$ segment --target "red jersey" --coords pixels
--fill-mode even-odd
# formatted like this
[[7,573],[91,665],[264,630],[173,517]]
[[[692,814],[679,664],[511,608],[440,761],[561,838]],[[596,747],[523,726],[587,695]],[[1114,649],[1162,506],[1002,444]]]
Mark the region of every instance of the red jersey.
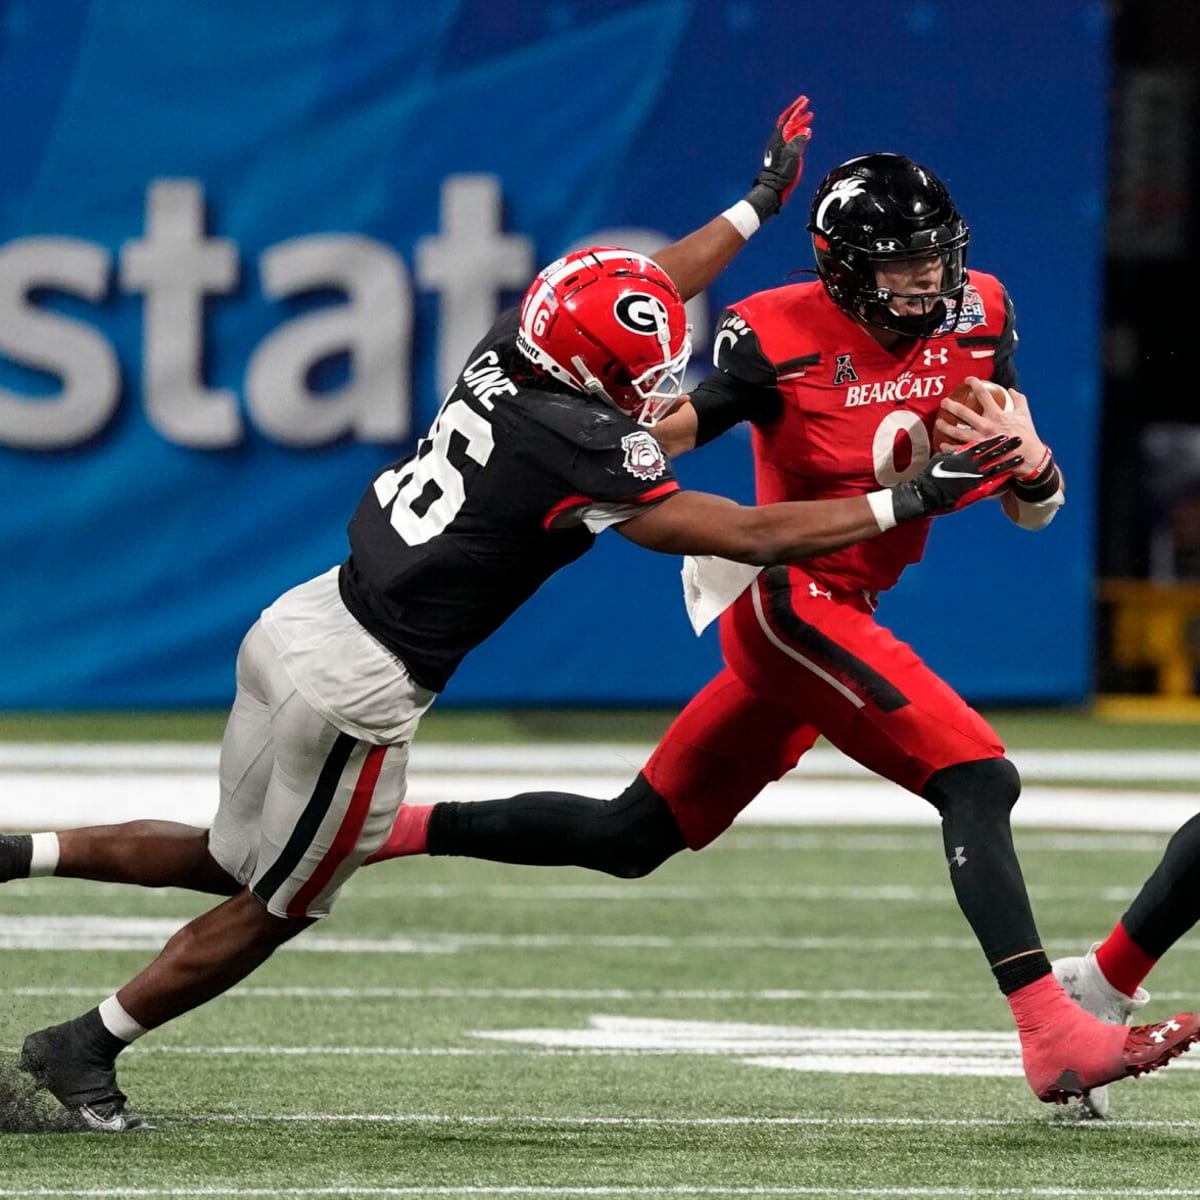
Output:
[[[818,280],[755,294],[728,309],[716,333],[713,356],[720,372],[707,383],[745,393],[745,416],[752,420],[758,503],[848,497],[886,488],[916,473],[928,461],[941,398],[970,374],[1014,387],[1017,379],[1010,359],[1016,340],[1012,307],[1002,284],[991,275],[971,271],[956,326],[949,335],[921,341],[906,340],[895,350],[884,349],[866,330],[834,304]],[[806,561],[804,569],[836,590],[878,592],[893,586],[906,566],[923,556],[930,520],[904,523],[873,539]],[[775,393],[778,402],[763,403]]]

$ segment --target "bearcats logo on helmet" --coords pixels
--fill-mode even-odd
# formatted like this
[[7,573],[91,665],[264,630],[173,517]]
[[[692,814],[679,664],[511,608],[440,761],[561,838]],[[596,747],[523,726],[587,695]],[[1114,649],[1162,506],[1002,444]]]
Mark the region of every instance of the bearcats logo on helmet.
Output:
[[650,433],[640,431],[624,435],[620,441],[625,453],[623,467],[637,479],[650,481],[661,477],[666,471],[666,460],[660,444]]
[[642,292],[630,292],[619,297],[614,306],[614,312],[619,322],[626,328],[637,333],[655,335],[659,330],[667,327],[668,316],[665,304],[658,298]]

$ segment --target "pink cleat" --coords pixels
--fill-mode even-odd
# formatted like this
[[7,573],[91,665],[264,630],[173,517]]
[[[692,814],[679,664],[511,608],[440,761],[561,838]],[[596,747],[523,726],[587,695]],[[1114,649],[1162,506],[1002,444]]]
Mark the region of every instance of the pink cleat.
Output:
[[1124,1078],[1148,1073],[1165,1066],[1200,1038],[1200,1014],[1180,1013],[1160,1023],[1128,1027],[1108,1025],[1085,1016],[1086,1027],[1057,1030],[1048,1027],[1041,1036],[1022,1040],[1023,1061],[1028,1082],[1040,1100],[1064,1105],[1070,1098],[1086,1096],[1090,1090]]
[[1069,998],[1052,975],[1047,975],[1008,997],[1017,1023],[1026,1078],[1040,1100],[1060,1104],[1111,1082],[1159,1069],[1200,1039],[1200,1014],[1182,1013],[1155,1024],[1128,1026],[1107,1024],[1086,1012]]

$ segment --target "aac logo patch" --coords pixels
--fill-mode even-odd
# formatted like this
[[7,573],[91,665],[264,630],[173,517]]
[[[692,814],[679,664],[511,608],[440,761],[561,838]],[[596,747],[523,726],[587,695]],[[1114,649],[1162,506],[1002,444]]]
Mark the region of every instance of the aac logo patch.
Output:
[[833,386],[838,386],[845,383],[857,383],[859,378],[852,364],[852,356],[848,354],[836,355],[835,370],[833,381]]
[[635,333],[653,335],[668,327],[668,316],[665,304],[658,298],[645,293],[632,292],[623,295],[614,303],[614,313],[621,325]]
[[621,444],[625,452],[623,467],[637,479],[651,481],[659,478],[666,473],[667,466],[666,459],[661,447],[655,438],[649,432],[639,431],[622,436]]

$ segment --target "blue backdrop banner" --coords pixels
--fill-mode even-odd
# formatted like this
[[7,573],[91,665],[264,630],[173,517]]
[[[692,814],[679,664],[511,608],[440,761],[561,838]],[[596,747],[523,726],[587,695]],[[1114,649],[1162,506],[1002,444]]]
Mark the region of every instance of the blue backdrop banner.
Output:
[[[829,167],[855,153],[894,148],[925,162],[946,178],[974,231],[970,263],[1001,275],[1018,306],[1022,385],[1071,482],[1071,501],[1051,530],[1033,537],[1007,524],[994,504],[938,523],[928,556],[883,603],[881,617],[974,700],[1079,700],[1090,688],[1093,518],[1108,41],[1102,0],[1014,0],[1000,22],[987,7],[928,0],[882,0],[845,6],[741,0],[545,0],[398,5],[391,0],[291,0],[285,9],[251,0],[172,5],[134,0],[6,0],[0,45],[0,477],[3,493],[0,709],[186,706],[228,702],[239,637],[276,593],[343,558],[346,520],[374,468],[409,451],[474,341],[542,263],[589,240],[653,248],[701,223],[744,194],[777,111],[800,90],[812,97],[817,130],[796,200],[693,307],[701,371],[721,307],[812,265],[805,227],[810,191]],[[460,670],[446,700],[464,704],[680,704],[719,663],[714,634],[695,640],[681,608],[677,561],[637,550],[610,532],[592,554],[560,575]],[[684,484],[750,499],[749,439],[737,431],[679,464]]]

